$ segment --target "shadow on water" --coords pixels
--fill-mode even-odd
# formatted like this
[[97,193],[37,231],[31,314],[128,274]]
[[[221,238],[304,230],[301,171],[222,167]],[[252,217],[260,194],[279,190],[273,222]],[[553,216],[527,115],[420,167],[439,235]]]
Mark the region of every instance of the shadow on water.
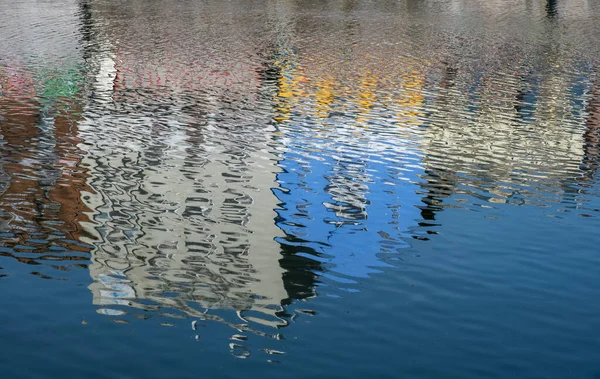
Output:
[[546,10],[548,18],[551,19],[556,17],[558,13],[557,10],[557,0],[547,0],[546,6]]
[[586,110],[588,114],[586,121],[586,131],[584,134],[584,149],[585,153],[582,162],[582,168],[585,172],[585,177],[590,179],[594,178],[598,170],[600,161],[600,83],[599,75],[595,72],[590,91],[590,97]]

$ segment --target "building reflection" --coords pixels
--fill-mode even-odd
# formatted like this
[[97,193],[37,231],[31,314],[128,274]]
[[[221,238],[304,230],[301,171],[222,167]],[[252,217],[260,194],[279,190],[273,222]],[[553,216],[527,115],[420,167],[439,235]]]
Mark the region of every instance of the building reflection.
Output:
[[[2,147],[2,156],[0,166],[0,201],[2,254],[34,266],[32,273],[47,279],[64,277],[63,271],[69,269],[72,264],[87,266],[88,254],[92,247],[79,241],[87,235],[83,224],[88,221],[86,214],[89,210],[81,199],[81,192],[89,189],[86,183],[88,170],[79,166],[81,159],[77,123],[80,118],[82,103],[80,93],[82,86],[81,76],[77,66],[79,57],[76,47],[77,34],[68,35],[58,49],[51,49],[45,44],[55,42],[59,37],[52,34],[36,36],[24,29],[19,45],[13,45],[10,40],[3,39],[4,56],[0,64],[0,131]],[[11,21],[18,32],[37,17],[39,11],[57,16],[52,22],[39,24],[40,32],[52,30],[55,22],[69,21],[76,26],[76,18],[68,12],[69,6],[63,14],[44,5],[32,12],[25,4],[20,4],[13,9]]]
[[[152,25],[142,16],[148,4],[134,1],[130,9],[114,8],[108,4],[93,4],[90,11],[95,46],[93,84],[94,100],[84,111],[85,120],[79,125],[88,142],[84,164],[90,167],[90,184],[96,193],[86,196],[86,204],[92,209],[97,236],[90,271],[94,281],[90,288],[101,313],[113,315],[125,313],[134,308],[171,312],[206,318],[216,318],[210,310],[233,309],[257,332],[261,324],[276,327],[287,325],[283,305],[294,299],[310,296],[314,282],[294,266],[299,262],[274,240],[284,235],[274,224],[279,201],[271,189],[276,188],[277,158],[270,143],[272,113],[268,97],[269,60],[264,58],[262,41],[258,39],[253,19],[236,19],[233,12],[223,18],[221,6],[214,9],[223,25],[204,30],[210,35],[203,39],[190,38],[186,44],[178,44],[181,34],[197,32],[207,14],[192,14],[196,8],[189,7],[189,18],[179,21],[179,13],[165,9],[165,16]],[[165,39],[168,52],[149,55],[147,48],[157,39]],[[150,27],[165,31],[158,35],[144,32]],[[219,45],[217,39],[237,39],[230,44]]]
[[[274,101],[276,105],[275,117],[277,132],[272,140],[282,151],[278,164],[284,169],[276,176],[282,191],[275,192],[282,203],[277,224],[287,235],[280,241],[303,256],[320,263],[330,277],[365,277],[387,264],[380,258],[386,253],[395,253],[407,244],[403,239],[420,218],[418,207],[421,197],[417,194],[420,168],[418,129],[422,122],[424,76],[418,60],[402,59],[381,68],[382,53],[393,55],[394,47],[386,48],[339,44],[340,39],[369,39],[361,34],[367,29],[357,21],[350,22],[343,17],[319,26],[302,28],[302,19],[293,24],[292,8],[284,1],[272,9],[272,19],[281,20],[275,64],[279,73]],[[298,40],[315,40],[328,32],[334,33],[331,38],[297,48]],[[345,1],[343,8],[350,12],[353,5]]]
[[[35,95],[18,93],[21,89],[13,87],[14,93],[7,92],[0,100],[0,106],[3,110],[0,125],[3,144],[2,168],[3,188],[1,196],[3,228],[3,246],[11,249],[14,253],[6,253],[19,259],[18,250],[39,253],[38,257],[24,258],[27,262],[34,262],[39,259],[55,259],[59,261],[77,260],[86,261],[88,257],[69,253],[80,252],[89,252],[90,246],[78,242],[85,233],[82,223],[86,222],[88,209],[81,200],[80,193],[88,188],[86,184],[87,170],[78,167],[81,157],[77,144],[77,118],[72,116],[71,110],[40,115],[40,105],[35,99]],[[56,256],[51,251],[62,252]]]
[[[573,182],[580,182],[582,178],[580,166],[584,157],[586,128],[583,117],[587,83],[591,73],[584,61],[573,57],[554,24],[545,24],[536,36],[543,42],[528,53],[539,58],[532,60],[521,53],[522,45],[510,45],[516,39],[502,22],[493,25],[497,36],[496,46],[503,46],[488,57],[481,57],[475,61],[468,58],[473,46],[457,44],[450,53],[454,58],[445,62],[440,68],[440,78],[432,81],[432,86],[439,90],[431,96],[431,108],[437,111],[428,118],[424,135],[425,162],[427,175],[425,188],[431,195],[428,203],[441,204],[444,198],[457,194],[461,201],[467,201],[466,196],[488,203],[542,204],[548,201],[559,202],[572,191]],[[581,6],[581,2],[573,1],[571,5],[575,7]],[[487,46],[476,46],[478,50],[486,50]],[[540,9],[531,9],[531,13],[539,13]],[[477,65],[477,71],[473,72],[472,65]],[[567,12],[560,17],[570,17]]]
[[[255,322],[276,326],[284,325],[282,304],[315,296],[320,276],[329,269],[341,275],[364,276],[385,265],[379,255],[407,246],[403,239],[420,218],[418,187],[420,162],[418,129],[423,121],[425,74],[418,59],[406,58],[379,71],[380,55],[388,52],[387,48],[355,49],[341,65],[327,66],[327,52],[340,48],[331,41],[299,55],[294,46],[293,3],[269,4],[265,34],[273,33],[274,44],[265,48],[254,20],[222,18],[224,29],[210,30],[210,38],[232,39],[232,34],[243,39],[233,46],[224,45],[218,50],[208,41],[191,39],[189,45],[178,45],[171,35],[189,34],[202,15],[191,15],[189,20],[173,25],[169,11],[152,26],[142,17],[146,7],[138,2],[125,10],[98,3],[88,9],[95,52],[90,60],[93,100],[84,110],[85,119],[79,126],[86,141],[84,165],[90,168],[92,194],[87,194],[84,201],[92,210],[97,234],[90,271],[94,281],[90,288],[102,313],[115,314],[126,312],[128,308],[171,309],[202,317],[206,309],[232,309],[256,315]],[[169,40],[169,54],[150,54],[146,47],[161,39]],[[360,36],[358,23],[344,21],[344,34]],[[144,32],[150,27],[165,31],[163,36]],[[346,151],[358,141],[365,149]],[[300,119],[307,114],[312,118],[308,124]]]
[[[278,326],[287,323],[279,318],[282,304],[314,296],[321,277],[330,273],[346,277],[364,277],[387,265],[381,257],[404,248],[411,237],[423,239],[419,226],[432,233],[437,215],[450,197],[459,195],[494,204],[533,204],[568,181],[580,177],[579,164],[587,161],[592,128],[583,129],[573,90],[581,80],[565,74],[567,69],[552,69],[560,62],[572,62],[552,47],[553,39],[533,52],[549,61],[537,60],[534,68],[528,66],[528,56],[514,46],[510,32],[493,47],[483,41],[471,45],[459,37],[440,47],[438,35],[408,35],[401,45],[393,42],[402,23],[382,30],[368,20],[352,17],[361,4],[327,2],[323,7],[341,14],[318,26],[297,14],[298,4],[290,0],[264,6],[269,21],[259,27],[251,17],[211,8],[204,15],[191,12],[183,22],[172,23],[177,13],[165,8],[163,19],[146,22],[143,13],[157,11],[134,1],[125,11],[104,4],[91,11],[97,23],[94,89],[97,102],[85,109],[86,120],[81,127],[91,143],[85,165],[93,167],[91,185],[97,194],[87,197],[88,207],[95,210],[98,238],[92,268],[94,301],[107,313],[124,311],[119,306],[171,308],[198,315],[205,309],[221,308],[258,311],[260,322]],[[212,15],[222,20],[222,28],[202,29],[207,38],[193,38],[203,18]],[[493,20],[506,5],[496,2],[483,5],[481,13]],[[152,52],[153,43],[168,44],[166,52]],[[460,2],[453,2],[454,11],[464,11]],[[185,45],[174,39],[190,35]],[[407,7],[422,12],[412,1]],[[256,35],[270,35],[267,42]]]
[[[433,33],[409,20],[426,10],[419,1],[381,2],[373,6],[376,17],[361,17],[365,4],[354,1],[324,1],[324,23],[302,12],[297,0],[264,4],[258,9],[233,3],[198,6],[182,3],[132,1],[121,4],[89,0],[79,2],[82,30],[74,31],[61,52],[46,51],[51,67],[26,59],[28,50],[16,45],[0,66],[0,130],[3,146],[0,175],[2,253],[33,265],[43,260],[90,262],[92,300],[102,314],[114,315],[152,311],[213,319],[241,327],[212,313],[217,309],[235,310],[248,329],[258,333],[262,325],[279,328],[288,324],[287,305],[316,296],[323,281],[337,280],[340,288],[350,291],[354,280],[378,272],[415,239],[437,228],[437,214],[459,197],[467,207],[478,201],[494,204],[536,204],[546,195],[560,199],[571,185],[581,186],[594,176],[598,166],[598,82],[584,64],[578,65],[563,49],[559,36],[543,32],[544,42],[527,52],[509,31],[500,29],[495,43]],[[493,21],[507,8],[503,2],[487,2],[475,11]],[[447,30],[454,30],[456,19],[439,13],[436,19]],[[454,1],[447,7],[454,12],[467,12],[467,2]],[[60,57],[85,64],[85,72]],[[543,6],[528,11],[544,18]],[[76,49],[80,36],[86,49]],[[407,15],[389,17],[390,10]]]
[[[411,52],[411,60],[405,57],[406,52],[387,42],[386,29],[367,24],[368,20],[352,17],[356,4],[341,4],[340,10],[349,9],[349,17],[327,18],[329,22],[304,28],[303,19],[290,26],[286,44],[280,44],[280,67],[282,80],[276,102],[280,104],[276,118],[280,129],[290,137],[277,136],[294,152],[281,162],[287,168],[279,175],[280,183],[304,183],[313,175],[326,178],[325,190],[334,190],[330,198],[304,200],[307,204],[335,204],[329,210],[338,218],[351,220],[357,214],[365,215],[370,202],[360,195],[371,190],[368,184],[350,191],[348,185],[327,174],[336,164],[311,163],[322,161],[340,152],[323,142],[341,139],[343,132],[339,125],[358,127],[343,145],[353,147],[352,163],[361,165],[355,146],[364,143],[360,136],[376,134],[377,123],[386,124],[393,103],[400,106],[395,121],[397,125],[418,127],[418,149],[423,152],[422,167],[417,180],[422,188],[415,191],[422,196],[421,217],[425,220],[435,220],[435,214],[444,208],[444,199],[456,195],[466,195],[488,203],[536,204],[549,200],[560,202],[562,195],[570,192],[571,182],[582,180],[581,161],[586,168],[591,128],[583,126],[587,79],[592,75],[585,63],[572,58],[553,24],[545,25],[534,38],[544,38],[541,45],[526,53],[509,25],[498,19],[511,5],[504,2],[485,2],[470,10],[488,17],[497,36],[493,44],[461,38],[449,39],[445,45],[435,44],[440,35],[419,35],[420,42]],[[573,0],[561,12],[561,19],[570,20],[588,3]],[[543,16],[545,9],[527,5],[522,17]],[[320,181],[290,191],[301,193],[322,187]],[[280,7],[284,20],[294,20],[292,7]],[[466,2],[452,2],[453,12],[467,12]],[[289,43],[295,32],[299,41],[318,41],[298,47]],[[451,28],[457,19],[450,14],[439,22]],[[444,58],[433,65],[424,58],[435,54]],[[356,186],[360,181],[360,171],[347,175]],[[341,187],[344,194],[351,193],[352,199],[335,196]],[[373,43],[368,30],[377,30],[377,43]],[[291,225],[299,221],[297,212],[283,219],[292,218]],[[420,51],[425,46],[438,47],[437,51]],[[293,180],[289,169],[293,165],[298,174]],[[302,224],[292,235],[309,228]],[[300,134],[311,137],[297,143]],[[311,207],[305,214],[319,214]],[[347,203],[352,204],[352,211],[344,209]],[[436,225],[421,220],[420,225]],[[550,4],[552,12],[556,13],[556,5]],[[514,22],[526,21],[518,16]],[[345,167],[343,159],[336,165]],[[532,53],[539,59],[530,60]],[[395,30],[401,26],[388,27]]]

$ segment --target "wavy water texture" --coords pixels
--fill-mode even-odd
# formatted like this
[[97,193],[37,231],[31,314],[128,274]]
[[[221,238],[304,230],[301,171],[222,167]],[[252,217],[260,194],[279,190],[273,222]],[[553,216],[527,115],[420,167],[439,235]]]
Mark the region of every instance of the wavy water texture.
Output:
[[[25,0],[0,7],[0,281],[7,289],[8,306],[0,318],[13,326],[22,314],[42,328],[41,318],[54,312],[51,301],[67,315],[54,330],[70,330],[74,317],[89,329],[70,338],[89,337],[113,359],[148,343],[148,356],[197,367],[196,350],[177,347],[182,335],[224,366],[220,356],[287,364],[294,376],[322,375],[325,369],[339,377],[377,372],[385,376],[505,377],[509,372],[522,377],[547,377],[571,370],[591,375],[598,328],[594,289],[600,284],[589,270],[597,265],[600,142],[599,7],[589,0],[429,1],[193,1]],[[150,376],[171,374],[159,362],[139,356]],[[66,359],[52,363],[44,345],[36,353],[42,367],[64,367]],[[99,357],[111,375],[118,375],[124,368]],[[63,356],[89,354],[63,345]],[[541,361],[554,362],[536,374]],[[16,367],[6,375],[22,376]],[[44,294],[42,282],[55,292]]]

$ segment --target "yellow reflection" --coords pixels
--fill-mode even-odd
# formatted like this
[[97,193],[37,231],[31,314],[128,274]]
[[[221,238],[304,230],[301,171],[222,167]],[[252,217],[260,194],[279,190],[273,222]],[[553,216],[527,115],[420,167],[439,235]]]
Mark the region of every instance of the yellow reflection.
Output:
[[301,70],[295,61],[295,54],[288,51],[285,57],[279,61],[276,61],[274,65],[279,69],[280,74],[278,78],[277,92],[275,100],[276,104],[276,116],[273,118],[278,122],[284,122],[290,119],[291,112],[299,97],[304,96],[299,85],[305,80]]
[[376,93],[377,91],[377,80],[374,75],[370,72],[366,72],[364,75],[360,85],[359,86],[359,91],[357,95],[358,111],[356,116],[356,120],[359,125],[369,120],[368,114],[371,109],[375,103],[377,99]]
[[331,104],[333,103],[335,96],[334,86],[335,84],[333,78],[327,77],[317,82],[315,94],[316,102],[315,108],[316,112],[316,116],[319,118],[327,118],[331,109]]
[[395,115],[401,125],[408,126],[415,126],[420,124],[420,118],[422,115],[422,108],[424,104],[423,88],[425,82],[423,74],[414,70],[411,74],[404,75],[401,85],[401,89],[397,103],[400,107],[399,111]]

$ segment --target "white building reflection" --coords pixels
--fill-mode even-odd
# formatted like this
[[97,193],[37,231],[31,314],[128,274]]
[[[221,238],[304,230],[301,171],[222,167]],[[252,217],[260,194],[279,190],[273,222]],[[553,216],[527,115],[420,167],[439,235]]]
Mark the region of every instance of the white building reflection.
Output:
[[[445,61],[441,77],[432,84],[439,89],[429,98],[432,114],[423,133],[426,169],[434,173],[431,184],[428,188],[444,197],[451,192],[473,195],[482,200],[494,203],[538,203],[545,200],[559,201],[569,191],[567,182],[582,178],[580,167],[584,156],[586,125],[585,105],[589,88],[590,66],[585,60],[573,54],[570,47],[552,24],[535,31],[534,38],[544,42],[534,47],[519,43],[520,36],[515,36],[510,25],[495,23],[493,27],[497,36],[496,47],[488,55],[482,54],[476,61],[468,56],[474,48],[471,44],[456,44],[452,49],[453,58]],[[531,14],[543,14],[543,9],[533,8]],[[491,48],[476,44],[475,49],[482,51]],[[490,16],[499,14],[488,9]],[[471,65],[477,65],[477,70],[473,70]],[[458,190],[458,183],[463,186]]]
[[[216,45],[203,45],[205,40],[179,47],[174,39],[164,56],[147,56],[143,44],[151,44],[155,36],[138,31],[149,25],[135,14],[143,7],[126,13],[131,19],[124,22],[109,8],[93,9],[96,71],[93,87],[94,99],[84,111],[85,121],[80,124],[81,135],[88,143],[83,164],[90,167],[92,191],[83,197],[94,213],[92,226],[97,235],[90,272],[95,282],[90,286],[94,301],[106,313],[125,312],[122,306],[180,311],[190,315],[201,315],[206,309],[230,309],[247,311],[242,317],[249,321],[275,326],[285,322],[276,316],[288,295],[284,287],[279,244],[273,240],[283,233],[274,225],[278,200],[272,193],[277,172],[276,159],[268,145],[270,133],[268,109],[257,111],[261,95],[260,68],[248,62],[259,48],[257,41],[247,37],[244,49],[239,46],[225,47],[225,51],[210,51]],[[174,20],[166,16],[160,24],[167,34]],[[122,53],[119,47],[138,43],[142,47]],[[190,27],[199,19],[191,18],[184,27]]]

